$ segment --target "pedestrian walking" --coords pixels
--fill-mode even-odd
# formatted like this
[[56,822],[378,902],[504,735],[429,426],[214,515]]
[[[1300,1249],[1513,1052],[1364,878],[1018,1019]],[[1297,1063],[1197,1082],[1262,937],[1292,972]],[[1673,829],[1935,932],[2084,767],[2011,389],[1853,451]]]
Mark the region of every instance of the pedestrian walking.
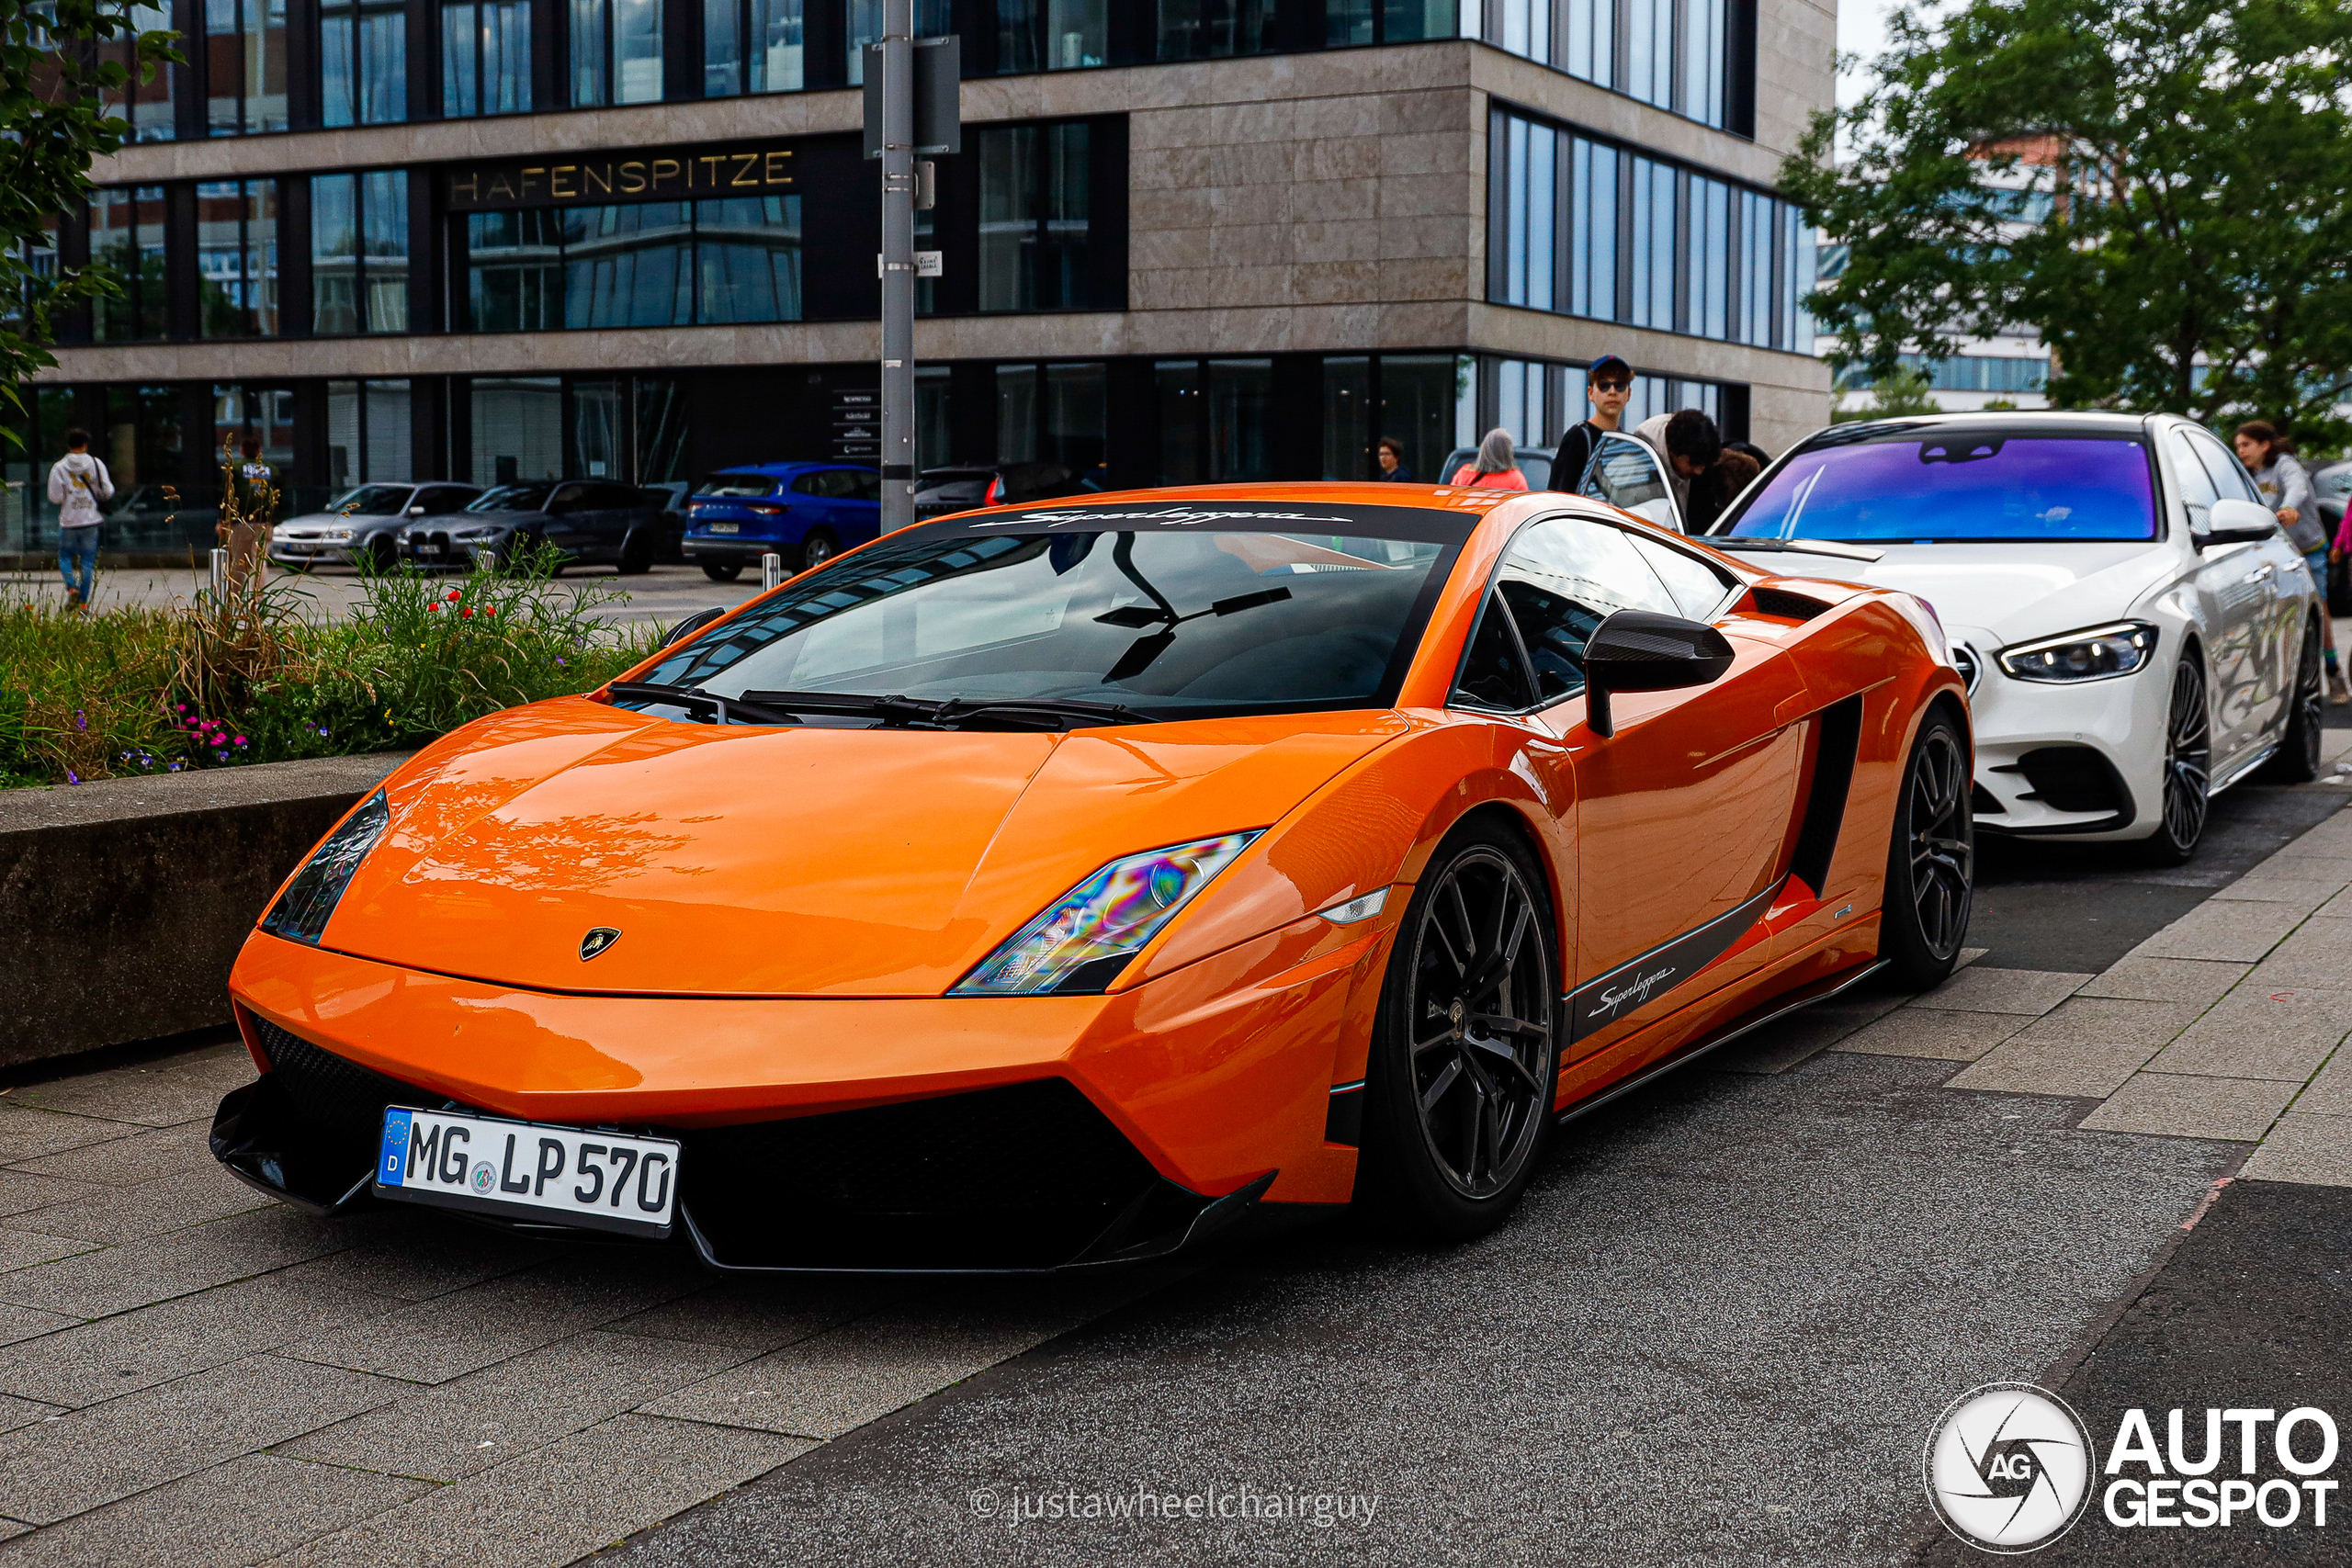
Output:
[[1627,361],[1611,353],[1594,361],[1587,372],[1587,389],[1589,411],[1585,418],[1564,433],[1555,451],[1553,469],[1554,488],[1575,492],[1579,487],[1584,469],[1605,434],[1618,433],[1632,390],[1633,372]]
[[89,435],[77,427],[65,432],[66,454],[52,466],[47,484],[47,498],[57,506],[60,527],[59,567],[65,584],[67,608],[86,611],[92,596],[101,514],[100,503],[112,498],[115,490],[105,464],[88,452]]
[[1690,483],[1717,462],[1724,445],[1714,422],[1700,409],[1684,409],[1646,420],[1634,430],[1634,434],[1649,446],[1663,458],[1679,514],[1687,520],[1691,513]]
[[259,438],[249,434],[242,440],[242,460],[230,467],[230,512],[234,521],[225,520],[217,525],[218,536],[228,551],[228,587],[232,594],[242,592],[249,581],[258,581],[264,549],[279,504],[280,491],[277,469],[263,458]]
[[[2298,551],[2302,553],[2324,597],[2326,590],[2330,545],[2307,472],[2293,455],[2291,445],[2268,423],[2256,420],[2239,425],[2233,444],[2254,479],[2264,505],[2273,510]],[[2331,615],[2322,615],[2325,684],[2331,704],[2352,704],[2352,692],[2340,670]]]
[[1378,470],[1375,479],[1382,482],[1410,482],[1414,477],[1406,462],[1402,443],[1393,436],[1382,436],[1375,445],[1375,456]]
[[1451,483],[1460,487],[1526,491],[1531,486],[1517,465],[1513,437],[1508,431],[1499,427],[1490,431],[1481,443],[1475,462],[1463,465],[1453,477]]

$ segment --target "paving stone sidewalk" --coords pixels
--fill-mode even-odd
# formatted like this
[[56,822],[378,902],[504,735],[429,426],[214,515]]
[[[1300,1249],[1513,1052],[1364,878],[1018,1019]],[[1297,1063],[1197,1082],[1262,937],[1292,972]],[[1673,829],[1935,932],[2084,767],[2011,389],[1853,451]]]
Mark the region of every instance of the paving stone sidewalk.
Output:
[[388,1211],[325,1223],[269,1201],[220,1170],[205,1139],[217,1099],[254,1073],[242,1045],[209,1050],[0,1093],[0,1564],[358,1565],[551,1568],[593,1551],[1163,1285],[1173,1271],[1039,1282],[729,1281],[705,1273],[681,1252],[530,1243],[427,1215]]

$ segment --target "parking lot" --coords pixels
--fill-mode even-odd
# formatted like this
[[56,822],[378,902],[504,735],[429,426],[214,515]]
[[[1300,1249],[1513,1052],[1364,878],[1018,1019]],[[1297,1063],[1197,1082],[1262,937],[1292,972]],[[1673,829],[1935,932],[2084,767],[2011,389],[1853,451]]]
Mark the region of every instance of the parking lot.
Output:
[[[2141,871],[2089,851],[1987,853],[1969,966],[1927,997],[1872,994],[1824,1006],[1571,1128],[1511,1225],[1453,1252],[1400,1251],[1340,1225],[1242,1243],[1161,1269],[1019,1280],[713,1279],[677,1253],[535,1244],[408,1212],[314,1221],[234,1183],[205,1151],[211,1106],[251,1068],[233,1042],[8,1089],[0,1100],[0,1562],[558,1564],[603,1550],[642,1562],[1871,1562],[1943,1557],[1917,1476],[1928,1421],[1962,1390],[1999,1378],[2043,1381],[2101,1421],[2126,1404],[2352,1404],[2340,1347],[2340,1257],[2352,1231],[2352,995],[2342,980],[2352,935],[2352,789],[2325,783],[2225,795],[2199,859],[2178,872]],[[2187,1561],[2322,1549],[2325,1538],[2291,1530],[2190,1541]],[[2067,1561],[2150,1561],[2096,1519],[2054,1550]],[[1180,1499],[1172,1515],[1134,1517],[1142,1496]]]

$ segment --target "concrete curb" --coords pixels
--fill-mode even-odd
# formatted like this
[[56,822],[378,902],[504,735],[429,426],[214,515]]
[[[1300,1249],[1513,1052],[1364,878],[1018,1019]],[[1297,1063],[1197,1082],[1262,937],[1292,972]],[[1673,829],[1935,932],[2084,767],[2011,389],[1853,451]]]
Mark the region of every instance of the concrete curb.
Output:
[[379,753],[0,793],[0,1066],[166,1036],[230,1021],[225,983],[238,950],[276,889],[338,817],[406,758]]

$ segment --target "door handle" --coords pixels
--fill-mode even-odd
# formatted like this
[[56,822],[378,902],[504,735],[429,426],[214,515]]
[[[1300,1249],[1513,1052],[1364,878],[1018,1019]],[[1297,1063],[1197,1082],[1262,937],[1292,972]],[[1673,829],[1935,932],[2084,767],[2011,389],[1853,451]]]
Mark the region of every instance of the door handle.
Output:
[[2264,563],[2240,580],[2243,584],[2250,584],[2262,581],[2272,576],[2275,568],[2269,563]]

